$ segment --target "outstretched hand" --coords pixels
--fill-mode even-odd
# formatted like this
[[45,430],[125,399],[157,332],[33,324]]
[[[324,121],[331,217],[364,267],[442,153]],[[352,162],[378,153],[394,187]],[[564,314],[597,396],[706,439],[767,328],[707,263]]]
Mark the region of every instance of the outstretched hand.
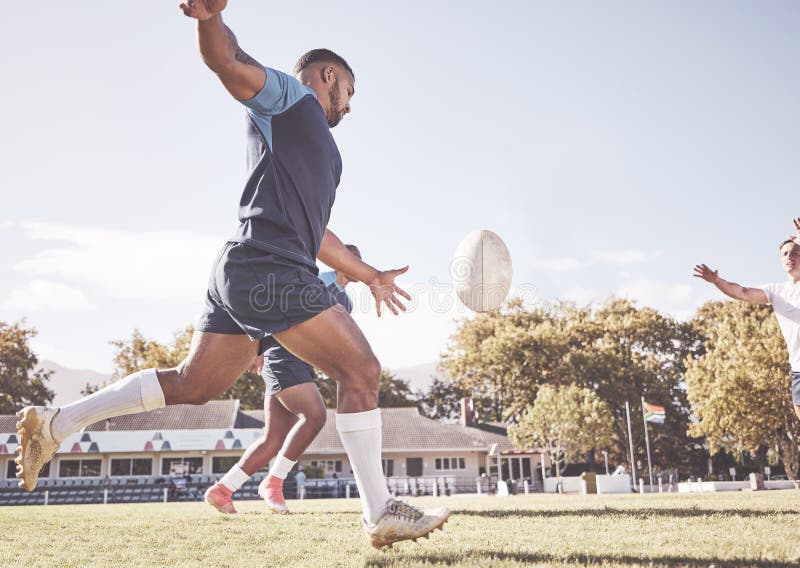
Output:
[[180,8],[186,16],[199,20],[206,20],[223,11],[227,4],[227,0],[189,0],[180,4]]
[[693,276],[700,278],[710,283],[715,284],[719,277],[718,272],[719,271],[713,270],[704,264],[694,266],[694,272]]
[[800,245],[800,217],[793,219],[793,223],[796,233],[795,237],[790,235],[790,238],[792,238],[796,244]]
[[395,284],[394,281],[397,277],[407,272],[409,267],[404,268],[379,272],[376,278],[370,282],[366,282],[376,302],[377,317],[381,317],[381,308],[384,303],[392,313],[398,315],[398,310],[406,311],[406,307],[397,296],[401,296],[407,300],[411,301],[411,296],[406,292]]

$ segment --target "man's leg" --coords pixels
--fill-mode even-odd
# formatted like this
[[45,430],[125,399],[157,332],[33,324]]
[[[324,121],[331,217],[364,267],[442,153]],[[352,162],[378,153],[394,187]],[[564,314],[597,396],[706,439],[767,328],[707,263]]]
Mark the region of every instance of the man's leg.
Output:
[[300,384],[284,389],[274,396],[287,413],[300,418],[285,438],[281,449],[271,467],[268,475],[259,486],[259,493],[270,510],[279,513],[289,513],[283,494],[283,483],[288,474],[325,424],[327,412],[322,398],[314,382]]
[[273,336],[288,350],[336,380],[338,384],[336,426],[352,467],[361,498],[366,528],[375,547],[388,545],[397,540],[414,539],[427,534],[444,523],[450,513],[444,510],[425,513],[392,499],[382,470],[381,451],[381,418],[378,406],[378,388],[381,368],[366,339],[349,314],[335,307]]
[[97,421],[122,415],[143,412],[174,404],[203,404],[227,390],[248,367],[256,354],[258,344],[244,335],[195,332],[189,356],[175,369],[160,370],[150,369],[136,372],[110,385],[91,395],[61,408],[27,407],[18,413],[20,438],[17,476],[22,478],[20,486],[32,491],[38,480],[38,474],[44,464],[52,458],[64,438]]
[[233,493],[249,480],[253,474],[266,465],[276,455],[293,425],[298,421],[297,417],[280,404],[274,396],[266,396],[264,404],[265,425],[263,435],[248,446],[238,463],[231,468],[222,478],[205,492],[205,500],[221,512],[231,514],[236,513],[232,500]]

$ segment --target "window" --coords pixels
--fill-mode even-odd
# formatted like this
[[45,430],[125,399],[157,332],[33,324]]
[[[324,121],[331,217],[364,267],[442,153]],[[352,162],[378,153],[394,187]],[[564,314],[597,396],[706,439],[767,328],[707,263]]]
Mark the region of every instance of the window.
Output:
[[423,468],[423,462],[422,458],[406,458],[406,474],[411,477],[417,477],[422,476]]
[[131,475],[136,476],[149,476],[153,474],[153,459],[132,459],[132,468]]
[[394,473],[393,468],[393,459],[382,459],[382,466],[385,477],[392,477]]
[[203,474],[203,459],[199,457],[179,457],[177,458],[162,458],[162,475],[182,475]]
[[101,468],[101,460],[97,459],[62,459],[59,463],[59,477],[99,477]]
[[227,473],[233,466],[237,464],[240,458],[237,456],[232,456],[228,457],[212,457],[212,473],[217,474],[223,473]]
[[531,479],[531,458],[527,457],[522,458],[522,470],[523,478]]
[[110,476],[145,476],[152,475],[152,459],[129,458],[111,459],[111,467]]
[[453,458],[435,458],[435,469],[439,471],[446,470],[450,470],[465,469],[465,458],[451,457]]

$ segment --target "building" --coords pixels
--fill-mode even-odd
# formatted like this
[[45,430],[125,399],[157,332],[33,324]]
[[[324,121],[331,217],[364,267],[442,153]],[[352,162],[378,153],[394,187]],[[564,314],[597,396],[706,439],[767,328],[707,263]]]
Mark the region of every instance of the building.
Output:
[[[100,480],[122,478],[143,480],[187,476],[209,481],[228,471],[248,445],[263,434],[263,411],[240,410],[238,400],[217,400],[201,406],[181,405],[167,407],[150,412],[117,417],[94,424],[64,440],[58,453],[41,475],[44,486],[51,480],[67,479]],[[485,490],[489,490],[500,471],[500,479],[526,480],[536,488],[540,482],[540,455],[514,452],[502,424],[476,424],[465,400],[460,424],[443,424],[420,415],[416,408],[382,408],[383,438],[383,464],[390,486],[396,493],[475,492],[480,479]],[[329,410],[326,425],[301,459],[300,464],[319,472],[323,479],[353,479],[352,471],[335,427],[334,410]],[[0,480],[6,487],[17,484],[15,478],[17,437],[14,416],[0,416]]]

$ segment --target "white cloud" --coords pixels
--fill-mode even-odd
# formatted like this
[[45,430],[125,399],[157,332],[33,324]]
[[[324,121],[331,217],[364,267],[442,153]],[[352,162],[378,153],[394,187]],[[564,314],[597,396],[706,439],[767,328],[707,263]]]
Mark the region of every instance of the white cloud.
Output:
[[62,310],[80,310],[95,309],[94,305],[87,297],[81,289],[71,286],[42,279],[37,279],[12,289],[7,300],[4,304],[5,308],[19,310],[25,312],[30,312]]
[[412,300],[407,306],[408,310],[396,316],[385,310],[380,318],[376,318],[374,303],[368,289],[360,283],[347,288],[354,302],[353,317],[368,339],[376,355],[385,367],[402,367],[437,360],[455,329],[455,321],[472,316],[472,312],[462,305],[450,285],[414,284],[399,283],[401,287],[412,295]]
[[54,242],[52,246],[15,265],[14,270],[29,276],[47,277],[79,284],[101,290],[109,296],[121,299],[155,299],[178,300],[190,298],[194,301],[201,298],[207,284],[210,268],[215,255],[225,241],[211,236],[179,231],[139,232],[39,223],[21,223],[20,227],[27,239]]
[[616,290],[616,295],[635,300],[640,304],[656,308],[671,313],[683,311],[692,307],[694,298],[692,286],[688,284],[671,284],[644,278],[638,278],[624,283]]
[[654,251],[645,251],[634,249],[620,249],[617,250],[594,251],[592,254],[592,259],[599,263],[617,266],[623,266],[642,263],[658,257],[661,253]]
[[544,272],[551,273],[565,272],[577,270],[582,264],[580,260],[572,257],[553,257],[549,258],[543,258],[532,261],[531,264],[534,269]]
[[573,302],[579,305],[583,305],[592,304],[603,300],[609,294],[605,294],[599,290],[593,288],[578,286],[571,286],[562,290],[559,298],[568,302]]

